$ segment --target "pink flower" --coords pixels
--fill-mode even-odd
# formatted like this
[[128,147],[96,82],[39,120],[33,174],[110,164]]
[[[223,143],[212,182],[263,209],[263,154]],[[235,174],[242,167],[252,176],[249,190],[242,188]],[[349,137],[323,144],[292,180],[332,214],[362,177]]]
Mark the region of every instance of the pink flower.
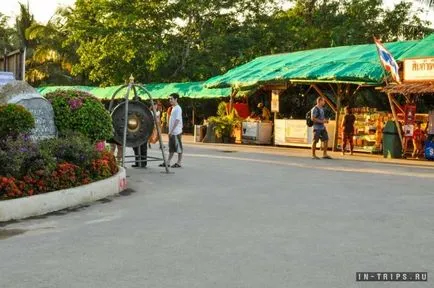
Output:
[[83,101],[79,98],[75,98],[68,101],[68,103],[69,105],[72,110],[76,110],[82,107],[83,103]]
[[95,145],[96,150],[99,152],[100,152],[104,151],[105,147],[105,141],[98,141]]

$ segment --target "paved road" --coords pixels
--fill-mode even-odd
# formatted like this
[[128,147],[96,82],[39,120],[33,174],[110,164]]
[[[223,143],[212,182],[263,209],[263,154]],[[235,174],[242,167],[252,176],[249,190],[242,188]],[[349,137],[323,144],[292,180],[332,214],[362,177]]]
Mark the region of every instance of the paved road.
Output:
[[188,146],[184,167],[170,175],[162,174],[154,162],[147,170],[128,170],[130,190],[122,196],[110,198],[92,205],[6,225],[0,229],[0,287],[38,288],[79,287],[105,288],[180,287],[401,287],[432,287],[431,278],[425,283],[361,283],[354,280],[357,271],[426,271],[434,278],[434,167],[396,166],[388,164],[337,160],[314,160],[304,157],[288,156],[284,153],[266,154],[248,150],[209,146],[205,147]]

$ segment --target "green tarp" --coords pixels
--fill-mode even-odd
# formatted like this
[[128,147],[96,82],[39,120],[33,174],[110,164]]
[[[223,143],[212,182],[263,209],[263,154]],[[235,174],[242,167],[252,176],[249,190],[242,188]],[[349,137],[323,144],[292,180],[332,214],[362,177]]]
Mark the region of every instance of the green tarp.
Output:
[[[217,98],[230,96],[231,92],[231,88],[215,89],[208,89],[203,86],[203,82],[187,82],[183,83],[157,83],[144,85],[154,99],[160,99],[167,98],[172,93],[177,93],[182,97],[188,97],[196,99],[207,98]],[[84,91],[88,92],[101,99],[110,99],[113,95],[122,85],[112,86],[103,88],[99,87],[83,86],[50,86],[37,88],[38,92],[44,95],[50,92],[52,92],[58,89],[71,89]],[[148,99],[148,97],[142,89],[136,89],[138,96],[144,99]],[[128,88],[124,88],[118,93],[116,98],[120,98],[124,97]],[[133,92],[130,93],[130,99],[134,96]]]
[[[258,57],[252,61],[228,71],[226,74],[214,77],[205,82],[205,87],[210,88],[217,88],[232,87],[236,88],[249,87],[254,87],[266,83],[283,81],[304,82],[338,82],[364,84],[371,84],[375,85],[383,82],[384,72],[379,60],[375,44],[368,44],[364,45],[345,46],[310,50],[281,54]],[[420,42],[418,41],[404,41],[400,42],[386,43],[385,45],[395,58],[399,58],[404,53]]]
[[434,34],[431,35],[423,39],[418,43],[399,57],[398,56],[398,60],[402,60],[410,58],[411,58],[434,57]]

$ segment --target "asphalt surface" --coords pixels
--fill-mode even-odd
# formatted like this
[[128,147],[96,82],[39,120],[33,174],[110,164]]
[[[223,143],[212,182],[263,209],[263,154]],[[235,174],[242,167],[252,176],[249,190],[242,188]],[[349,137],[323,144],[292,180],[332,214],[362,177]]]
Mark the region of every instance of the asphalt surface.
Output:
[[[107,199],[89,205],[19,222],[0,224],[0,288],[96,287],[112,288],[127,287],[397,287],[431,287],[434,275],[434,166],[423,167],[342,160],[314,160],[300,154],[289,156],[284,153],[263,153],[262,148],[248,149],[209,145],[205,147],[187,145],[183,168],[173,169],[174,174],[164,174],[154,161],[147,169],[127,169],[129,190],[120,196]],[[406,283],[356,282],[356,272],[428,272],[428,282]],[[152,148],[150,154],[158,157],[158,151]]]

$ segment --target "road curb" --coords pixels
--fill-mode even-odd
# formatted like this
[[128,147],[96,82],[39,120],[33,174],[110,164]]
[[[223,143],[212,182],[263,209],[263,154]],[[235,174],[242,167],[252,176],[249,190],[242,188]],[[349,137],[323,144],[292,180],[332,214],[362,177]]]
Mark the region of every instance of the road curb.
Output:
[[[244,148],[252,150],[250,152],[273,155],[279,155],[293,157],[306,158],[311,159],[310,148],[306,147],[282,146],[258,145],[234,144],[211,143],[207,143],[184,141],[184,145],[193,146],[206,149],[219,149],[226,148],[226,150],[231,149],[235,149],[239,151],[246,152],[241,150]],[[421,168],[434,169],[434,162],[426,160],[400,159],[394,159],[384,158],[381,154],[373,155],[366,153],[358,153],[352,156],[341,156],[341,152],[335,152],[329,151],[329,154],[335,159],[345,161],[354,161],[364,163],[374,163],[391,165],[416,167]]]
[[0,222],[22,219],[34,216],[37,216],[87,203],[95,201],[118,193],[126,189],[126,170],[119,166],[119,172],[111,177],[106,179],[95,182],[85,185],[68,189],[60,190],[42,194],[26,197],[8,200],[0,201]]

